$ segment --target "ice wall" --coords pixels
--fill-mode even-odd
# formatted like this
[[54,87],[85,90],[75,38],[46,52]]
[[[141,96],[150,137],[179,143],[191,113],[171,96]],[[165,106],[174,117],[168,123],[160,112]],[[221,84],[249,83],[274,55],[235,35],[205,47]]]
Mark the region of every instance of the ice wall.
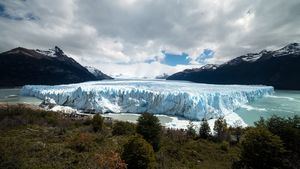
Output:
[[228,115],[241,105],[267,95],[271,95],[274,91],[273,87],[265,86],[226,85],[216,85],[174,81],[154,80],[113,80],[111,81],[102,81],[65,85],[50,86],[32,85],[24,86],[21,91],[21,95],[32,96],[42,99],[53,99],[57,104],[71,107],[82,110],[94,110],[101,113],[112,112],[118,113],[120,112],[137,113],[150,112],[148,113],[171,115],[184,117],[193,120],[200,120],[204,118],[210,119]]

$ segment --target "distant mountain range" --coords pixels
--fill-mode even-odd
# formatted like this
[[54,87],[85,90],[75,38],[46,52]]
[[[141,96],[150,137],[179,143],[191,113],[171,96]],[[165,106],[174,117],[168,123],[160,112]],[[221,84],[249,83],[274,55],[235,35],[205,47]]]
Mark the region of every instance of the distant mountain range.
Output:
[[300,47],[299,43],[292,43],[278,50],[271,51],[264,50],[258,53],[251,53],[238,57],[220,65],[209,64],[204,66],[200,68],[192,69],[187,69],[181,72],[176,73],[168,77],[167,80],[185,80],[189,81],[202,83],[221,84],[227,84],[264,85],[269,85],[273,86],[277,89],[300,90]]
[[113,79],[100,71],[94,68],[90,67],[86,68],[81,65],[72,58],[67,56],[59,47],[55,46],[55,48],[47,50],[42,50],[36,49],[36,50],[19,47],[6,52],[0,53],[0,87],[5,87],[20,86],[28,84],[41,84],[51,85],[62,84],[75,83],[87,81],[99,80],[108,79]]

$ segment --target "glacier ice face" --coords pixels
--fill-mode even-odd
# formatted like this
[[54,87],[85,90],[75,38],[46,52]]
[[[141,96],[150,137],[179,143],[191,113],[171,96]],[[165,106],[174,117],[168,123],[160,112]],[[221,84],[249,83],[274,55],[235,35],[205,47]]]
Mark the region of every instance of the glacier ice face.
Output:
[[117,113],[121,112],[130,113],[140,113],[147,112],[157,114],[180,116],[192,120],[200,120],[203,118],[210,119],[228,115],[243,104],[250,102],[266,95],[271,95],[274,91],[273,87],[267,86],[226,85],[221,85],[203,84],[181,81],[149,80],[111,80],[107,81],[97,81],[66,85],[49,86],[41,85],[27,85],[22,88],[21,93],[23,95],[36,97],[42,99],[53,99],[58,105],[67,106],[82,110],[94,110],[103,113],[112,112]]

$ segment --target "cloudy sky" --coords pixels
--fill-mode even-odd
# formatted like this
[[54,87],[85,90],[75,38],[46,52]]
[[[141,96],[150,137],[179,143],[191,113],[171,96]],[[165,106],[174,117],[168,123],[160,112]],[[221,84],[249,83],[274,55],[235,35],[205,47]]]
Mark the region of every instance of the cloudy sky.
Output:
[[83,65],[89,65],[98,68],[109,75],[127,77],[153,77],[165,73],[170,74],[188,68],[199,67],[208,63],[219,64],[237,56],[251,52],[258,52],[263,49],[275,49],[292,42],[300,42],[300,0],[295,0],[0,0],[0,53],[18,46],[35,49],[49,49],[56,45],[63,49],[66,54],[74,58]]

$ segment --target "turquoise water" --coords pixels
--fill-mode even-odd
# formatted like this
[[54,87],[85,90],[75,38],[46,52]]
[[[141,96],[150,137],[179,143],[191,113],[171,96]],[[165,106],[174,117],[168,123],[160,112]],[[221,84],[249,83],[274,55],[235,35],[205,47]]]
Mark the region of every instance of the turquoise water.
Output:
[[39,105],[42,101],[39,99],[32,97],[30,97],[20,96],[20,89],[18,88],[14,88],[12,89],[0,89],[0,103],[5,104],[16,104],[20,103],[29,104]]
[[[235,111],[248,125],[251,125],[261,117],[268,118],[272,116],[272,115],[276,115],[284,117],[291,117],[295,115],[300,115],[300,91],[290,91],[276,90],[274,95],[265,97],[243,106]],[[37,105],[41,103],[41,100],[33,97],[28,97],[20,96],[20,91],[19,87],[14,89],[0,89],[0,103],[5,103],[11,104],[24,103]],[[117,119],[120,118],[119,120],[125,120],[134,121],[139,117],[135,115],[125,114],[119,114]],[[162,121],[170,122],[170,119],[166,117],[160,117]]]
[[250,103],[235,111],[248,125],[253,125],[254,122],[260,119],[260,117],[268,118],[272,116],[272,115],[276,115],[284,117],[292,117],[295,115],[299,115],[300,117],[300,91],[290,91],[276,90],[274,95],[265,97],[255,101],[256,102]]

